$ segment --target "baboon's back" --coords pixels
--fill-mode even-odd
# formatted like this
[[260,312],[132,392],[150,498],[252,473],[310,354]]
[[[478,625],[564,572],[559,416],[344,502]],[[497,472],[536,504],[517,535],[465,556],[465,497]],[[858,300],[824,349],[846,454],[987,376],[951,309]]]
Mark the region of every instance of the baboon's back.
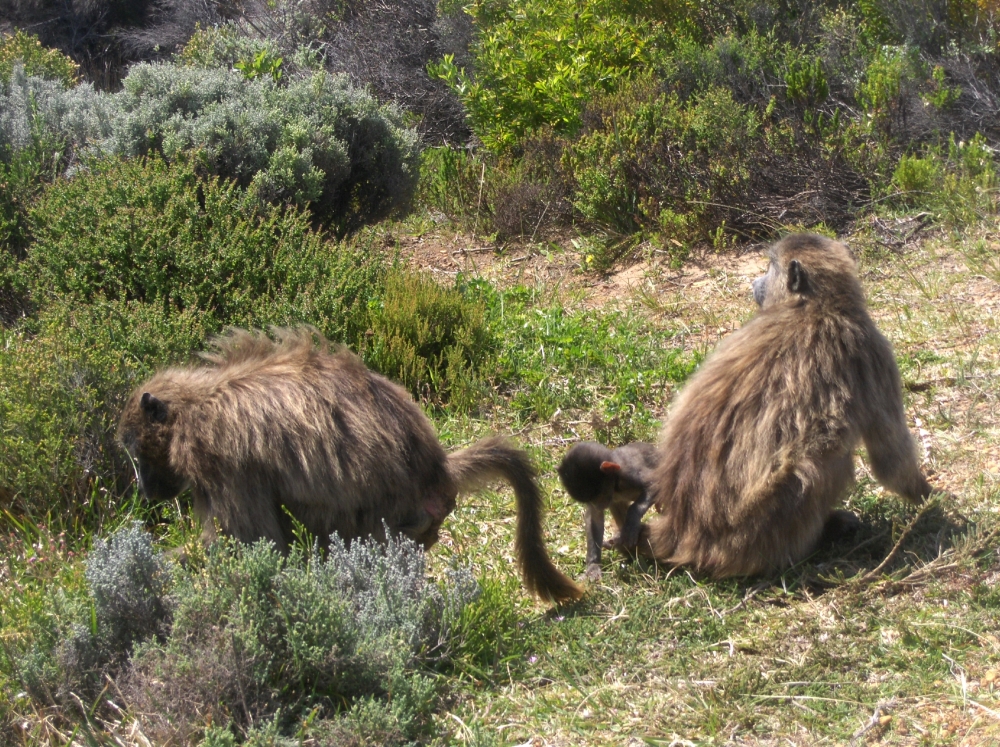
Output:
[[[393,527],[404,522],[424,495],[452,501],[456,491],[446,469],[446,457],[428,420],[404,390],[370,370],[350,351],[317,349],[309,334],[285,332],[274,343],[262,336],[235,332],[221,342],[218,354],[208,357],[214,365],[202,368],[167,370],[150,382],[150,389],[170,390],[188,404],[179,411],[171,456],[178,468],[215,500],[224,495],[236,500],[270,501],[285,508],[322,542],[334,530],[347,540],[368,535],[384,536],[383,520]],[[280,510],[288,532],[291,523]]]

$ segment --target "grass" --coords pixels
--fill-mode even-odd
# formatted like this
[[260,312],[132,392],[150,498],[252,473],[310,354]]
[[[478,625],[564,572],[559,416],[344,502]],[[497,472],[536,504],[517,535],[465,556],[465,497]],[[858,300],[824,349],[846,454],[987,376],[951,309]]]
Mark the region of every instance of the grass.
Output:
[[[853,236],[872,313],[895,347],[906,391],[908,416],[936,485],[952,493],[914,511],[880,489],[859,460],[858,481],[846,503],[864,519],[860,535],[817,554],[778,577],[710,583],[651,564],[631,564],[606,554],[604,579],[578,604],[552,610],[531,602],[521,590],[513,567],[513,501],[508,491],[485,491],[465,498],[444,526],[441,542],[430,554],[430,574],[442,578],[454,561],[471,564],[484,596],[465,611],[453,665],[431,674],[447,695],[433,717],[434,744],[512,745],[831,744],[991,744],[1000,738],[1000,561],[1000,383],[1000,276],[995,224],[983,224],[962,234],[934,231],[897,249],[887,248],[874,232]],[[546,516],[549,550],[563,570],[581,574],[585,550],[581,511],[562,492],[554,468],[571,442],[597,436],[614,441],[655,437],[655,425],[693,364],[723,336],[754,313],[746,285],[765,265],[759,255],[695,255],[682,271],[649,259],[633,289],[570,272],[556,291],[521,275],[519,284],[467,282],[462,292],[482,297],[501,344],[494,386],[475,417],[437,408],[434,415],[442,441],[455,448],[491,432],[510,433],[536,457],[550,502]],[[41,598],[56,587],[77,595],[84,582],[81,561],[92,538],[63,536],[34,525],[4,539],[0,563],[0,654],[29,631],[47,629]],[[73,710],[47,706],[0,682],[15,697],[0,709],[22,744],[143,744],[132,713],[73,736]],[[502,259],[481,275],[520,272]],[[173,528],[167,544],[184,541],[190,534]],[[296,744],[318,743],[306,727]],[[574,263],[570,252],[551,261]],[[172,525],[172,510],[157,520]]]
[[[460,743],[482,734],[497,734],[500,744],[575,745],[632,744],[991,744],[1000,738],[1000,640],[997,629],[1000,533],[1000,417],[997,376],[1000,371],[998,244],[987,224],[960,235],[939,231],[896,252],[886,248],[873,233],[853,237],[873,315],[894,344],[906,389],[908,416],[936,485],[953,493],[918,512],[877,487],[861,458],[849,506],[865,520],[861,534],[774,578],[708,583],[678,571],[606,559],[604,580],[580,604],[550,612],[522,603],[527,640],[522,655],[465,684],[441,725]],[[680,273],[650,263],[640,290],[619,296],[616,305],[634,310],[623,335],[633,342],[667,338],[691,359],[753,313],[746,284],[764,265],[763,259],[705,255]],[[585,547],[581,512],[564,495],[553,470],[571,440],[594,437],[594,420],[584,408],[569,431],[556,420],[525,424],[509,413],[497,415],[492,428],[502,432],[519,424],[518,437],[538,455],[551,501],[548,516],[549,548],[563,569],[582,573]],[[486,493],[464,500],[449,521],[437,558],[472,557],[478,573],[509,575],[512,543],[509,498]],[[627,365],[606,365],[607,387],[617,391],[636,370]],[[669,387],[640,396],[643,407],[659,415],[671,395]],[[678,307],[688,330],[675,335]],[[574,297],[588,319],[585,296]]]

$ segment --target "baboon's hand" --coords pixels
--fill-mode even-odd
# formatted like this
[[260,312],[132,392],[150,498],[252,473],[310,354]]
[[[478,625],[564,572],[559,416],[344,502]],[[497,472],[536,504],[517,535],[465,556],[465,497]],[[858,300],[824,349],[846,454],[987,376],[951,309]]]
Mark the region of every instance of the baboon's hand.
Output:
[[583,580],[596,583],[600,581],[602,577],[602,571],[599,563],[592,563],[588,565],[583,577]]
[[620,534],[616,539],[616,547],[620,550],[630,552],[634,552],[638,544],[642,524],[636,524],[626,523]]

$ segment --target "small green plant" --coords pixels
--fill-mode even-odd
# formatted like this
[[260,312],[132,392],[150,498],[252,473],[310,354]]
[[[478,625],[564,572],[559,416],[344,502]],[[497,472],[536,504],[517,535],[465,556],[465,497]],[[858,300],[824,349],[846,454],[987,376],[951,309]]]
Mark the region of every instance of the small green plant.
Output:
[[998,177],[993,153],[982,136],[978,134],[969,141],[957,141],[951,136],[946,154],[938,147],[927,148],[922,155],[906,155],[901,158],[892,178],[892,185],[898,190],[897,201],[904,206],[929,210],[948,223],[954,225],[965,225],[996,212],[998,196]]
[[859,82],[856,95],[867,117],[867,125],[872,129],[888,135],[901,111],[902,101],[902,87],[910,62],[907,48],[889,47],[882,47],[870,62],[865,72],[863,79]]
[[70,88],[77,82],[79,66],[71,59],[58,50],[44,47],[38,38],[18,29],[13,35],[0,37],[0,87],[6,85],[9,81],[15,65],[21,66],[25,74],[58,81],[66,88]]
[[267,49],[262,49],[251,58],[236,61],[233,66],[251,80],[263,76],[269,76],[276,82],[280,80],[283,74],[282,69],[283,58],[279,56],[274,56]]
[[407,387],[415,394],[439,402],[447,402],[460,411],[471,409],[478,403],[482,377],[490,370],[497,341],[487,321],[483,302],[465,295],[460,287],[444,288],[427,275],[399,271],[389,276],[383,297],[372,306],[370,340],[364,356],[375,368]]
[[923,100],[939,110],[946,110],[956,103],[961,93],[961,86],[948,86],[944,67],[940,65],[935,65],[932,70],[931,78],[932,90],[924,95]]
[[803,106],[815,106],[825,101],[829,93],[829,87],[819,56],[811,59],[807,58],[792,59],[785,74],[786,94],[789,99]]

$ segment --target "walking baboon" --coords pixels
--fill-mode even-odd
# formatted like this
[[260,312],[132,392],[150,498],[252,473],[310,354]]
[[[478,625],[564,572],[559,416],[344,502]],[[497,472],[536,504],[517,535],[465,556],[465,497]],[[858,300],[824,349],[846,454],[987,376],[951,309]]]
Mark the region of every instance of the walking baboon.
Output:
[[654,480],[654,503],[662,514],[650,522],[650,547],[655,558],[674,564],[685,564],[714,577],[750,575],[787,567],[809,554],[826,528],[828,534],[859,524],[853,513],[833,510],[854,480],[853,450],[863,441],[876,480],[913,503],[926,498],[933,490],[921,472],[914,443],[905,420],[900,379],[890,344],[869,317],[851,253],[845,245],[817,235],[792,235],[773,246],[768,273],[752,284],[760,313],[721,344],[679,394],[663,428]]
[[346,348],[332,351],[313,329],[276,330],[274,342],[263,334],[234,331],[216,341],[217,353],[206,356],[209,366],[163,369],[135,391],[121,417],[118,437],[136,461],[140,488],[150,499],[170,499],[190,485],[196,514],[203,521],[205,539],[212,540],[216,528],[246,543],[264,537],[285,551],[293,538],[292,516],[323,543],[334,531],[347,541],[372,536],[384,540],[386,530],[404,533],[427,548],[435,544],[443,519],[455,508],[457,493],[473,490],[485,481],[501,477],[513,484],[517,507],[516,554],[525,586],[541,598],[559,602],[579,598],[582,591],[553,565],[546,551],[541,530],[541,499],[528,456],[499,438],[489,438],[447,456],[428,419],[403,388],[374,373]]
[[635,442],[612,450],[597,442],[583,442],[572,447],[561,462],[558,471],[562,483],[572,498],[586,505],[586,531],[587,535],[586,578],[597,582],[601,576],[601,552],[603,544],[605,511],[609,509],[619,531],[618,537],[611,540],[609,545],[627,552],[634,551],[639,543],[643,517],[653,502],[653,492],[649,490],[658,456],[657,446],[649,443]]

